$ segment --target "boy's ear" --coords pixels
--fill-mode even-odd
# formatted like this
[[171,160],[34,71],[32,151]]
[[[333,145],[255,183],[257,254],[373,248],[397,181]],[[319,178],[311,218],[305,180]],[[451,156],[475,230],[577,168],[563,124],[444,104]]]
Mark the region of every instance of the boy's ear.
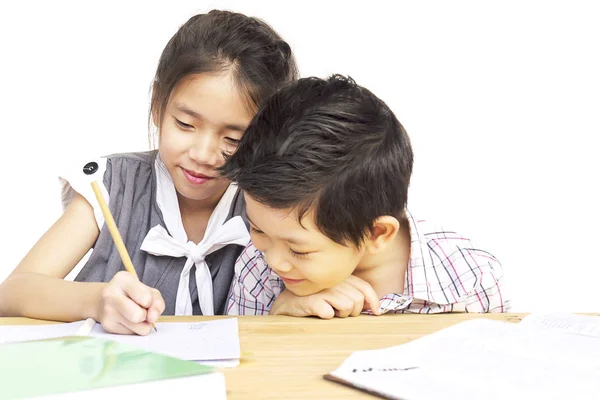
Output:
[[399,220],[391,216],[380,216],[374,221],[372,231],[370,237],[366,243],[366,248],[369,253],[374,254],[381,252],[395,239],[400,228]]

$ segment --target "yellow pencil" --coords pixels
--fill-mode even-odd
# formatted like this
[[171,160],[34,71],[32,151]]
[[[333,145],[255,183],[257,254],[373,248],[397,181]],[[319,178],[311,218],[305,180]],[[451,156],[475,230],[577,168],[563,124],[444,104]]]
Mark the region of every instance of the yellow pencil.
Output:
[[[136,272],[115,222],[113,217],[104,198],[100,188],[97,182],[93,181],[91,184],[110,232],[126,270],[139,280],[138,276]],[[84,173],[89,175],[95,173],[98,167],[97,163],[89,163],[84,168]],[[153,327],[156,332],[156,327],[154,323]]]
[[91,184],[105,219],[105,220],[118,251],[126,270],[139,279],[133,265],[113,217],[104,199],[100,188],[97,182],[93,181]]

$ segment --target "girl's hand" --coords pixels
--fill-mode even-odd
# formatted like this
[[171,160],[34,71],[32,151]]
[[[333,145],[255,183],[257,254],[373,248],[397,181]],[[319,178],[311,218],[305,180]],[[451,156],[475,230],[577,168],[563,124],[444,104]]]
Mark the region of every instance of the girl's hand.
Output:
[[116,274],[103,291],[99,304],[99,321],[105,330],[109,333],[146,335],[153,329],[153,325],[165,309],[165,304],[160,292],[156,289],[146,286],[130,273],[122,271]]

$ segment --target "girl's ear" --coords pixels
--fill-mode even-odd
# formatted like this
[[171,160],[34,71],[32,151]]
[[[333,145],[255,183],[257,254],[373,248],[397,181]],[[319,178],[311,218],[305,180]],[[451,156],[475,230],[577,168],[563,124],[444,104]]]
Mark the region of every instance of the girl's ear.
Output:
[[366,249],[368,253],[373,254],[379,253],[386,249],[388,245],[394,240],[400,228],[399,220],[391,216],[381,216],[374,221],[371,234],[366,243]]

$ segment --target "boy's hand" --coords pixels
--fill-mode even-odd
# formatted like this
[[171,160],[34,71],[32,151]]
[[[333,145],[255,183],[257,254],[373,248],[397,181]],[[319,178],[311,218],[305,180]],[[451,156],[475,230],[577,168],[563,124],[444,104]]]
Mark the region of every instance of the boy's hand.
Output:
[[343,318],[350,316],[358,316],[365,309],[371,309],[374,315],[380,315],[380,301],[376,293],[369,283],[355,276],[349,276],[345,281],[333,287],[308,296],[297,296],[288,290],[284,290],[277,298],[271,307],[270,314],[275,315],[286,315],[299,317],[310,316],[317,316],[324,319],[330,319],[335,316]]
[[99,321],[105,330],[110,333],[146,335],[153,329],[153,325],[164,310],[165,304],[160,292],[156,289],[146,286],[130,273],[122,271],[116,274],[103,291],[99,306]]

